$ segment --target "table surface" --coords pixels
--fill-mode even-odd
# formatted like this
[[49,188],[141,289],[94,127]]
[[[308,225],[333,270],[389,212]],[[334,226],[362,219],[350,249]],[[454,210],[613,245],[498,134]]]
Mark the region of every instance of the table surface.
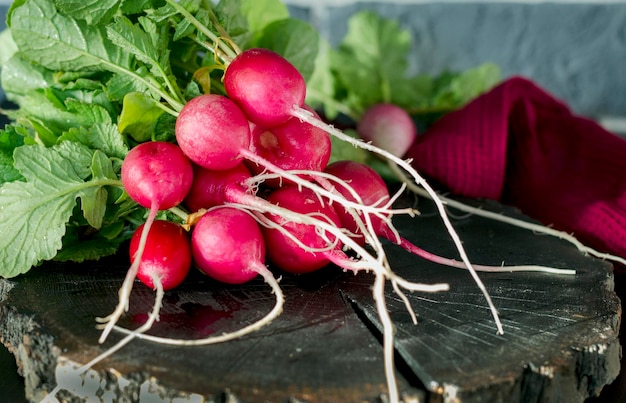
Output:
[[[387,242],[386,246],[393,269],[412,281],[450,283],[451,291],[434,294],[414,293],[407,295],[419,319],[414,326],[401,300],[387,287],[387,304],[396,329],[395,348],[400,389],[409,396],[457,397],[461,402],[488,401],[581,401],[595,394],[618,375],[620,359],[618,334],[620,305],[613,288],[611,265],[584,256],[564,241],[473,216],[452,220],[473,262],[487,264],[540,264],[578,269],[575,276],[534,273],[484,273],[480,275],[500,313],[505,333],[499,336],[484,299],[468,272],[428,263]],[[100,381],[99,387],[120,394],[144,392],[149,385],[165,396],[187,398],[230,396],[245,402],[266,399],[273,401],[304,400],[376,401],[385,391],[380,325],[371,294],[372,276],[364,273],[354,276],[329,267],[307,276],[283,276],[281,284],[287,298],[283,314],[268,326],[240,340],[206,347],[168,347],[137,339],[96,368],[92,376]],[[86,264],[47,264],[19,278],[2,281],[7,297],[0,307],[0,328],[4,343],[15,346],[27,339],[31,354],[27,365],[39,375],[26,391],[29,396],[38,396],[54,387],[55,362],[85,362],[112,344],[98,345],[94,318],[112,312],[127,264],[124,255]],[[194,272],[181,288],[166,295],[160,321],[150,332],[170,337],[197,338],[236,329],[269,311],[275,302],[268,286],[259,279],[243,286],[224,286]],[[403,236],[431,251],[454,258],[454,248],[429,201],[421,200],[418,205],[423,215],[412,219],[400,217],[395,223]],[[134,328],[144,321],[153,301],[153,292],[139,284],[135,288],[129,311],[120,324]],[[62,381],[84,396],[95,391],[68,379]],[[494,203],[480,203],[490,208],[502,208]]]

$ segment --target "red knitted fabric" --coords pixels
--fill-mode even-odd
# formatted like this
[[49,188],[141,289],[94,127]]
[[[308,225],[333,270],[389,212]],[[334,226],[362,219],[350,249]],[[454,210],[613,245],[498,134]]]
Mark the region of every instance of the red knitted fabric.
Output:
[[443,185],[455,194],[472,197],[494,199],[516,207],[529,216],[563,231],[572,233],[582,242],[601,251],[626,257],[626,141],[602,128],[592,120],[573,114],[567,106],[529,80],[519,77],[509,79],[459,110],[444,116],[419,137],[407,154],[420,172]]

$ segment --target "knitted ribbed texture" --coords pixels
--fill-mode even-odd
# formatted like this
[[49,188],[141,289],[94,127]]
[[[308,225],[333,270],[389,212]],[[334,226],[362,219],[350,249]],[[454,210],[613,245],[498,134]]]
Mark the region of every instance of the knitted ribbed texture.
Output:
[[416,142],[407,155],[418,170],[458,195],[494,199],[516,207],[529,216],[563,231],[573,233],[579,240],[602,251],[626,257],[626,141],[602,128],[592,120],[573,114],[567,106],[529,80],[514,76],[459,110],[445,116],[428,129]]

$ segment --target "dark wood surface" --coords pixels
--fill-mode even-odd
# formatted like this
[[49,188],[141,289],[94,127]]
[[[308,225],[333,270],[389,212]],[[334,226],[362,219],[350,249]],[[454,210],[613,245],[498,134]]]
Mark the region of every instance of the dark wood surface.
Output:
[[[436,294],[416,293],[408,295],[419,319],[414,326],[399,299],[388,290],[389,309],[396,328],[397,371],[401,389],[406,396],[430,397],[431,401],[450,401],[454,396],[462,402],[577,402],[595,395],[619,373],[620,348],[618,337],[620,303],[613,289],[613,277],[610,264],[585,257],[566,242],[476,217],[453,220],[473,261],[486,264],[540,264],[578,269],[576,276],[523,273],[480,274],[501,315],[505,333],[499,336],[484,299],[467,271],[430,264],[387,243],[387,248],[394,269],[410,280],[428,282],[449,282],[451,291]],[[283,276],[281,283],[286,297],[284,313],[269,326],[240,340],[206,347],[172,347],[136,340],[94,369],[103,390],[108,388],[118,396],[149,396],[144,386],[151,384],[164,397],[205,397],[210,401],[326,401],[377,401],[386,392],[380,329],[371,294],[372,275],[351,275],[330,267],[308,276]],[[0,307],[0,330],[3,342],[18,356],[18,365],[26,370],[26,396],[35,401],[55,386],[54,373],[57,361],[84,363],[121,337],[114,333],[106,344],[98,346],[94,318],[112,312],[127,264],[123,254],[88,264],[47,264],[13,280],[2,280],[0,289],[5,297]],[[269,311],[275,302],[268,286],[260,279],[243,286],[224,286],[195,273],[180,289],[167,293],[160,320],[150,333],[173,337],[196,338],[236,329]],[[455,257],[451,242],[427,200],[419,202],[422,217],[398,220],[396,224],[403,235],[426,249]],[[153,302],[153,292],[137,283],[129,310],[120,323],[133,328],[142,323]],[[95,393],[85,386],[75,386],[79,394]],[[117,377],[124,377],[129,384],[123,389]]]

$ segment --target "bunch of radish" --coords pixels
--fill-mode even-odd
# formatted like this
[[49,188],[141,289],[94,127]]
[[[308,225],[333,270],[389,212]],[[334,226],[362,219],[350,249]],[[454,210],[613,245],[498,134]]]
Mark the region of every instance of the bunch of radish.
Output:
[[[393,331],[385,300],[384,287],[388,281],[413,315],[404,291],[438,292],[448,290],[448,284],[417,284],[398,276],[389,265],[380,237],[387,238],[419,256],[440,263],[469,270],[490,305],[499,333],[503,331],[496,310],[475,270],[511,270],[516,269],[472,266],[439,198],[408,162],[399,158],[400,151],[387,151],[375,143],[355,140],[325,122],[305,104],[306,87],[304,79],[295,67],[280,55],[269,50],[255,48],[241,52],[227,64],[223,79],[226,94],[204,94],[189,100],[178,113],[175,130],[177,144],[155,141],[139,144],[130,151],[122,166],[122,183],[129,197],[150,211],[144,224],[137,229],[130,246],[131,264],[120,290],[118,305],[110,315],[99,319],[102,328],[101,343],[113,329],[129,333],[114,349],[135,337],[175,345],[201,345],[221,342],[242,336],[265,326],[281,313],[284,298],[278,282],[269,267],[296,274],[310,272],[332,264],[346,271],[375,273],[373,292],[384,333],[385,369],[391,401],[398,401],[398,395],[393,368]],[[173,339],[145,334],[151,324],[133,331],[115,325],[127,309],[135,278],[158,292],[152,321],[156,320],[164,291],[172,289],[182,282],[192,265],[219,282],[241,284],[261,275],[277,297],[275,307],[263,318],[233,333],[194,340]],[[389,160],[425,189],[435,202],[462,260],[458,262],[429,253],[403,239],[391,224],[393,216],[400,214],[414,216],[417,212],[411,208],[396,209],[393,204],[403,189],[392,196],[381,177],[368,166],[348,161],[330,162],[331,135]],[[183,218],[184,224],[155,219],[160,210],[171,210]],[[528,266],[517,270],[543,270]]]

